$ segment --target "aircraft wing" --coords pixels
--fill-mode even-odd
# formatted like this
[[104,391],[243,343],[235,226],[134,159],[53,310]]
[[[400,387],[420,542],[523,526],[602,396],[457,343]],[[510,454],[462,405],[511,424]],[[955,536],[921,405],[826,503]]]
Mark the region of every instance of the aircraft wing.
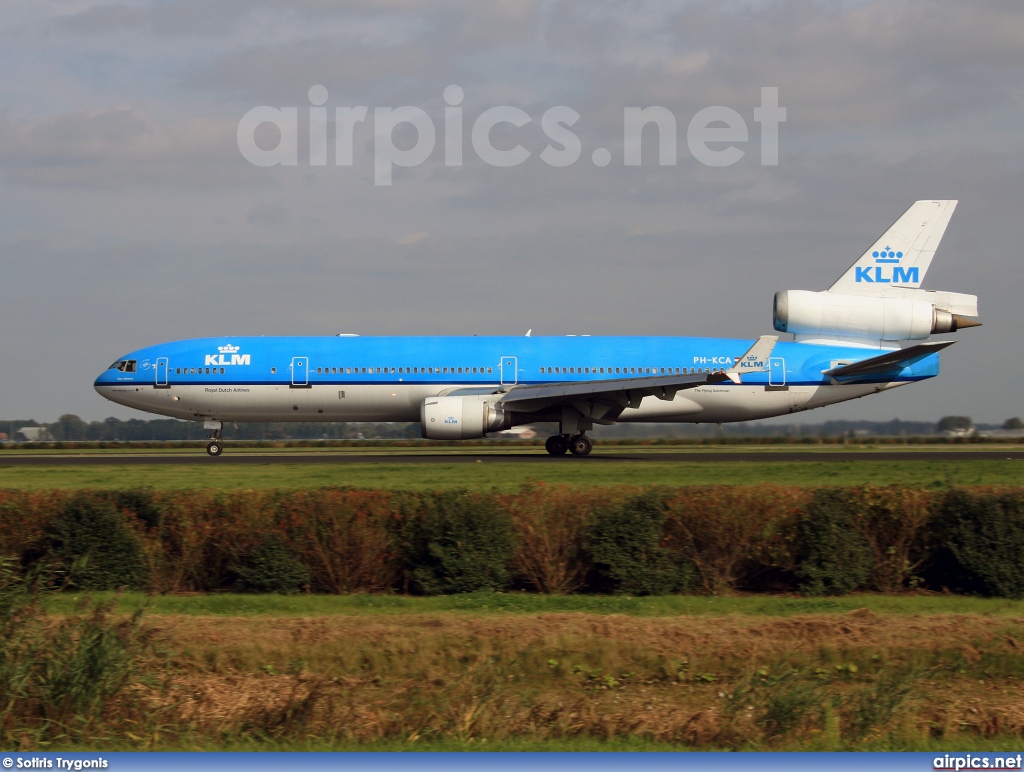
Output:
[[859,378],[897,371],[947,347],[956,341],[934,341],[923,343],[910,347],[893,351],[855,363],[838,366],[822,373],[840,382],[855,380]]
[[504,406],[519,412],[537,412],[560,406],[574,407],[597,423],[612,423],[625,408],[638,408],[644,396],[654,396],[663,400],[673,400],[678,391],[716,383],[740,383],[741,373],[755,371],[754,360],[764,366],[756,369],[767,369],[767,359],[778,336],[761,336],[745,354],[735,360],[736,364],[727,370],[709,373],[652,375],[643,377],[514,386],[498,401]]

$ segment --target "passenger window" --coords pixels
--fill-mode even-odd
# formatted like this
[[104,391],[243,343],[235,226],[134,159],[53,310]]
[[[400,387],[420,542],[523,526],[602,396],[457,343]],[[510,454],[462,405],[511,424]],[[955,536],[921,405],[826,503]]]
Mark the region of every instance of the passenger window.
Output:
[[225,368],[221,367],[220,370],[220,374],[225,374]]
[[488,366],[490,367],[487,367],[487,373],[490,374],[492,373],[492,367]]
[[276,374],[276,367],[272,367],[271,369],[271,373],[274,374]]
[[180,374],[180,368],[176,368],[176,374]]

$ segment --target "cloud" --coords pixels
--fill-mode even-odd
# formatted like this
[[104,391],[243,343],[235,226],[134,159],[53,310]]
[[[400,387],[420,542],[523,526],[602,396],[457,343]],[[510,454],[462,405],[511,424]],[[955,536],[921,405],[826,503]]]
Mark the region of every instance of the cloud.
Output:
[[[1024,193],[1024,139],[1019,130],[1024,78],[1024,6],[1013,2],[936,0],[685,2],[429,2],[425,0],[153,1],[43,3],[11,0],[0,22],[0,105],[0,272],[9,291],[0,310],[0,358],[27,364],[0,372],[8,413],[50,418],[68,410],[92,418],[116,412],[88,388],[95,369],[134,347],[160,340],[213,334],[394,333],[606,333],[752,335],[770,331],[770,296],[776,289],[825,287],[917,197],[962,199],[928,279],[933,288],[979,293],[986,327],[965,332],[934,384],[835,408],[816,417],[932,417],[965,411],[992,421],[1019,413],[1015,371],[979,384],[975,374],[1013,348],[1021,322],[1015,252],[1024,236],[1018,203]],[[426,109],[439,133],[428,162],[396,173],[390,189],[373,185],[372,107],[404,105]],[[240,117],[257,105],[298,107],[299,165],[256,169],[240,157],[235,134]],[[372,117],[356,130],[354,166],[309,165],[307,90],[316,83],[328,87],[328,115],[338,106],[367,105]],[[726,104],[741,113],[751,133],[742,161],[729,168],[704,168],[686,151],[686,125],[698,109]],[[658,167],[654,131],[644,134],[642,167],[623,167],[623,108],[667,106],[678,120],[678,164]],[[468,140],[475,116],[493,105],[520,106],[533,120],[519,130],[498,127],[495,142],[524,144],[533,154],[523,165],[502,169],[481,163]],[[577,109],[581,159],[565,169],[542,163],[541,114],[556,104]],[[762,86],[777,86],[788,116],[780,131],[780,165],[760,166],[760,127],[753,119]],[[463,86],[464,163],[444,165],[444,87]],[[611,164],[597,168],[590,159],[598,146],[610,150]]]
[[424,240],[430,235],[428,231],[415,231],[417,232],[410,233],[398,239],[397,244],[404,246],[408,246]]
[[90,188],[128,187],[140,184],[169,184],[179,186],[233,186],[251,182],[256,173],[240,157],[235,140],[235,126],[225,120],[193,117],[173,122],[155,120],[142,111],[131,107],[117,107],[110,109],[79,110],[35,119],[13,119],[9,113],[0,114],[0,169],[10,184],[66,186]]

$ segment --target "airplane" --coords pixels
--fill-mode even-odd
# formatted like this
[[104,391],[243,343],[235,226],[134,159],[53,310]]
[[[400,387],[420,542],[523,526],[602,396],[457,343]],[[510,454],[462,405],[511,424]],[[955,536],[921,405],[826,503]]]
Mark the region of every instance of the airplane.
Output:
[[889,390],[938,375],[940,350],[955,342],[928,338],[979,325],[977,296],[920,288],[957,201],[925,200],[914,203],[827,291],[785,290],[774,294],[774,330],[794,335],[790,342],[768,334],[753,340],[656,336],[361,337],[357,335],[272,337],[217,337],[170,342],[143,348],[120,357],[94,381],[96,391],[110,401],[152,413],[201,422],[212,432],[206,452],[221,456],[223,423],[248,421],[343,422],[420,422],[424,438],[443,440],[471,439],[529,424],[554,421],[559,427],[544,446],[549,454],[587,456],[594,447],[586,432],[596,426],[627,422],[716,423],[754,420],[808,410]]

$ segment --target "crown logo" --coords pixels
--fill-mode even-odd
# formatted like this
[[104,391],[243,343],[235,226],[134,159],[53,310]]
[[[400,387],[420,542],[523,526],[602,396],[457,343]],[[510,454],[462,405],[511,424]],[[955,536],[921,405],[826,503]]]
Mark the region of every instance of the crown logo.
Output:
[[903,256],[903,252],[899,251],[893,252],[889,246],[886,246],[883,250],[879,251],[877,250],[872,252],[872,256],[875,260],[876,263],[898,263]]
[[240,347],[230,344],[226,344],[226,345],[218,347],[218,350],[220,353],[231,354],[238,352],[240,349]]

